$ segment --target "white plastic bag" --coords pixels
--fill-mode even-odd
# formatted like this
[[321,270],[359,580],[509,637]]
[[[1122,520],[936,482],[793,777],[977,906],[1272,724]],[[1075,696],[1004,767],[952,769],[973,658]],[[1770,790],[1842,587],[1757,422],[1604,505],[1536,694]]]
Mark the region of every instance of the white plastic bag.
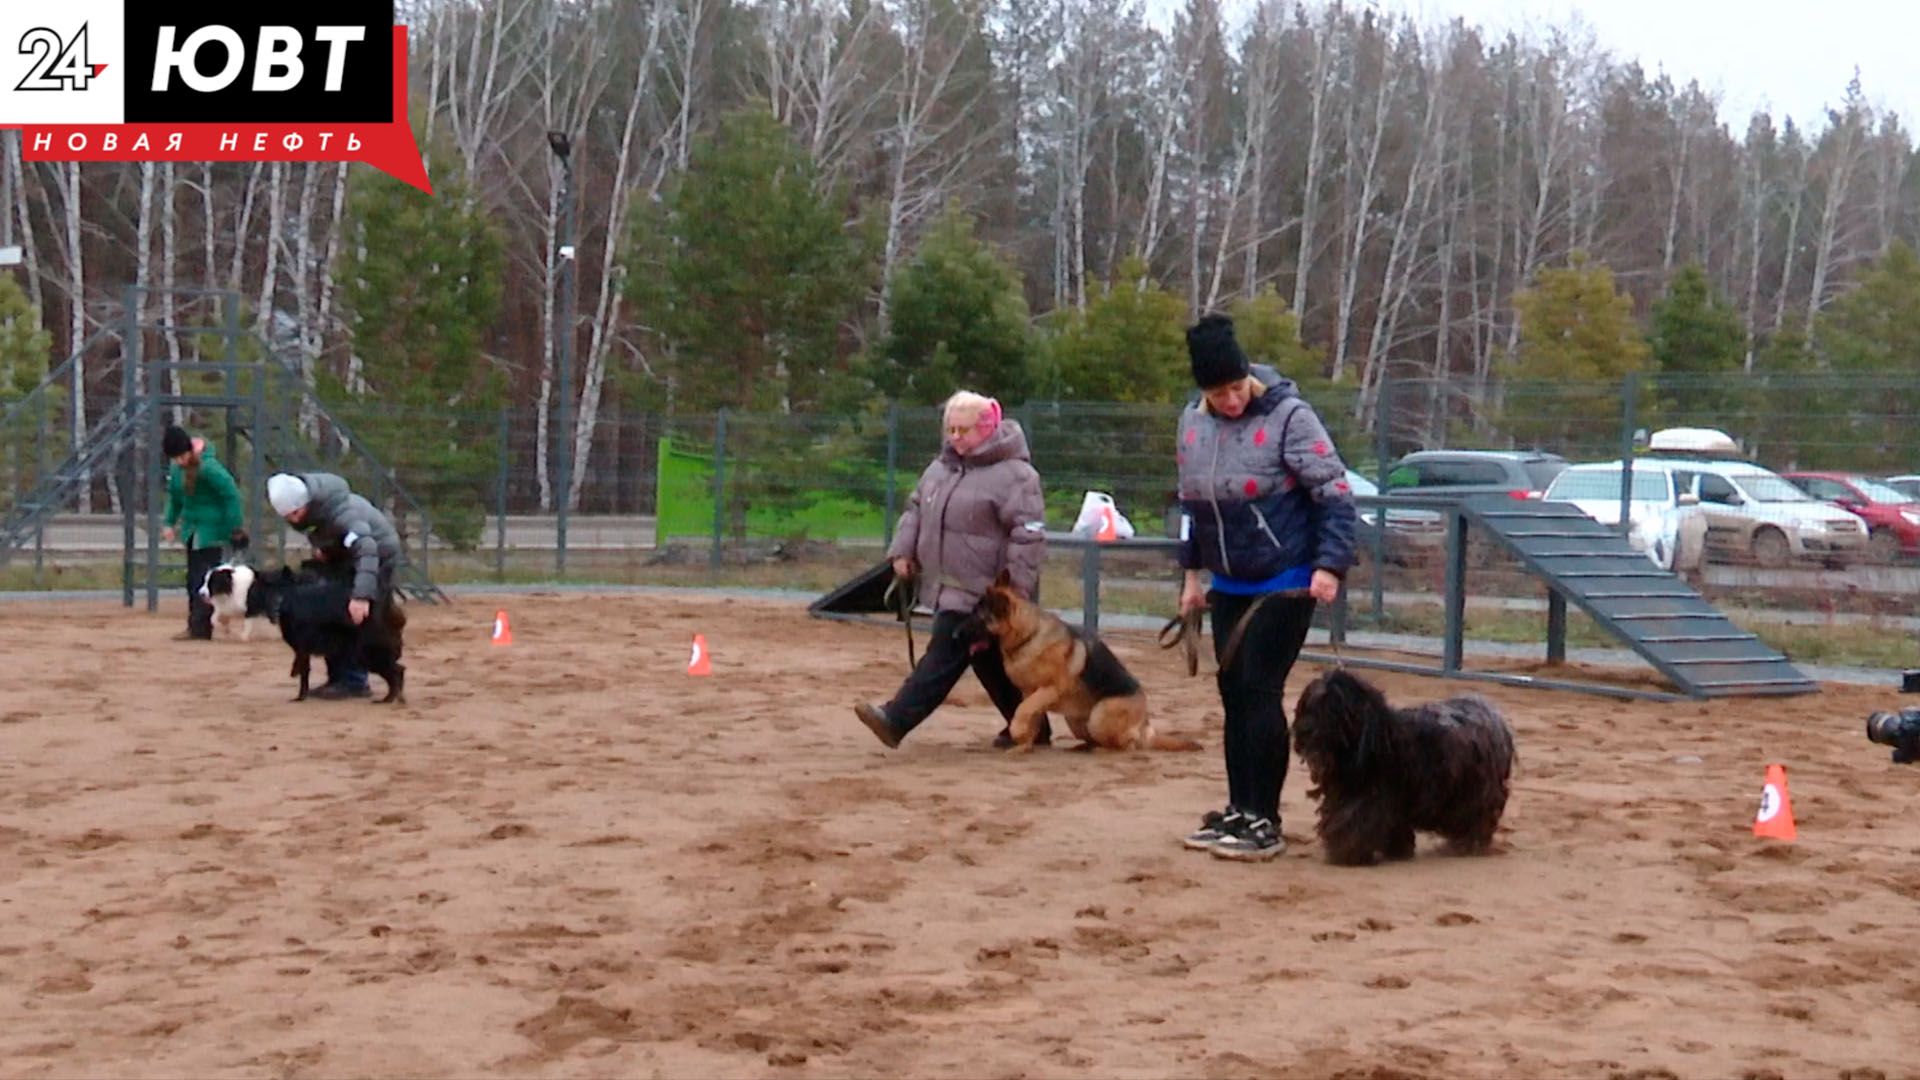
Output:
[[1120,539],[1129,539],[1135,535],[1135,528],[1128,519],[1120,513],[1112,496],[1102,492],[1088,491],[1084,497],[1082,507],[1072,531],[1077,535],[1092,538],[1097,537],[1101,530],[1106,515],[1111,514],[1116,537]]

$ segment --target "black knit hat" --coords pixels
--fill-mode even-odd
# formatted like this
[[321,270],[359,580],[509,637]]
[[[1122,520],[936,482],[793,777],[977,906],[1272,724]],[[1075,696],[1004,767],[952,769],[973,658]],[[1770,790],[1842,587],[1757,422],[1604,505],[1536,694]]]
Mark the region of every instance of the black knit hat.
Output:
[[169,425],[164,431],[161,444],[163,453],[168,459],[192,452],[192,439],[184,429],[177,425]]
[[1204,317],[1186,332],[1193,375],[1196,385],[1204,390],[1234,382],[1250,375],[1249,361],[1236,340],[1232,321],[1228,316],[1215,314]]

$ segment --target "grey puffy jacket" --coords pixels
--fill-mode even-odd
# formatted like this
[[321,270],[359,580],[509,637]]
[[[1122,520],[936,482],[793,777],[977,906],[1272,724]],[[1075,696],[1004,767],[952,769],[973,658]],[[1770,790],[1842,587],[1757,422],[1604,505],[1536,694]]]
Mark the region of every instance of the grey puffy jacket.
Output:
[[403,550],[398,535],[388,518],[364,498],[352,492],[344,479],[331,473],[310,473],[300,475],[310,493],[305,519],[295,527],[318,549],[334,560],[349,555],[354,561],[354,598],[376,599],[383,570],[389,577]]
[[948,444],[923,473],[902,514],[888,558],[912,557],[919,563],[919,600],[937,610],[970,612],[1004,567],[1009,571],[1014,584],[1025,596],[1036,598],[1045,549],[1044,501],[1039,476],[1032,466],[1024,432],[1018,423],[1008,418],[975,452],[963,458]]
[[1356,511],[1344,464],[1315,411],[1298,395],[1295,384],[1270,367],[1256,364],[1251,373],[1268,389],[1250,402],[1242,416],[1230,420],[1215,415],[1200,401],[1184,410],[1179,423],[1179,496],[1184,517],[1179,565],[1247,581],[1264,581],[1289,571],[1326,570],[1343,577],[1354,560]]

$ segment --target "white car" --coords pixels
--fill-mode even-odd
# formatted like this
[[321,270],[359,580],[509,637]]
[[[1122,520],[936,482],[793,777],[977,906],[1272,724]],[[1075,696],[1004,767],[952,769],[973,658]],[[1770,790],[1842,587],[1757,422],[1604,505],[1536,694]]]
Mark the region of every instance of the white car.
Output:
[[1842,563],[1864,556],[1869,542],[1869,530],[1863,518],[1812,498],[1790,481],[1756,464],[1737,461],[1674,458],[1637,460],[1636,470],[1649,463],[1672,469],[1681,491],[1694,494],[1707,520],[1707,547],[1738,556],[1750,556],[1763,567],[1782,567],[1799,558],[1813,558]]
[[[1695,570],[1703,563],[1708,524],[1693,495],[1684,490],[1673,468],[1636,460],[1633,471],[1631,497],[1629,501],[1630,544],[1661,569],[1678,572]],[[1570,503],[1601,524],[1618,526],[1621,506],[1621,465],[1618,461],[1572,465],[1555,477],[1542,497],[1542,501]]]

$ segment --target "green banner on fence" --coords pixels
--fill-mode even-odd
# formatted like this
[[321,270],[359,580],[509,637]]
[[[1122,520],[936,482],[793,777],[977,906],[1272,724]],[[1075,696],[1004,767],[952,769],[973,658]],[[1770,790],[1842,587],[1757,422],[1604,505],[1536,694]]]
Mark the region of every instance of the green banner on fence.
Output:
[[[779,506],[754,506],[751,495],[747,496],[746,529],[748,538],[778,538],[803,537],[822,541],[883,537],[883,507],[841,493],[820,490],[782,497]],[[664,436],[659,443],[657,471],[657,535],[662,541],[674,537],[712,537],[715,505],[712,454],[681,449]],[[735,463],[729,459],[727,476],[729,487],[740,482]]]

